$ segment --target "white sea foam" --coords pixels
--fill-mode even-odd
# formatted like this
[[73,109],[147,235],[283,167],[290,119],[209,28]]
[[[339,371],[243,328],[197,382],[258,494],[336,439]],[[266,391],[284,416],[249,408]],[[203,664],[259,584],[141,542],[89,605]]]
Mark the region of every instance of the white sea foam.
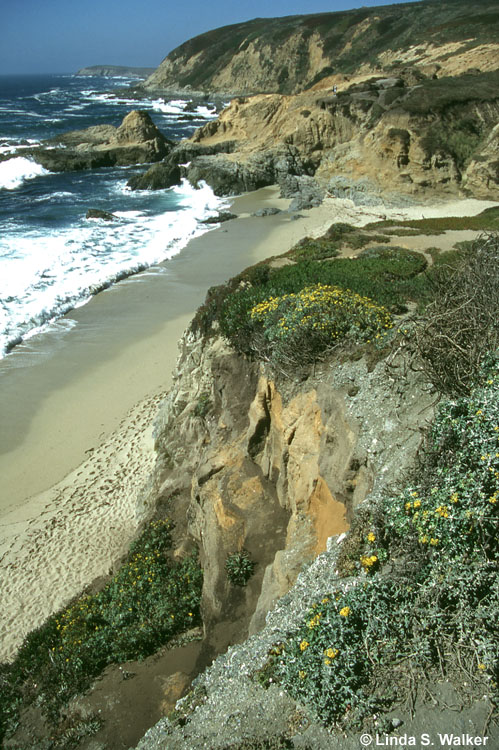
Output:
[[33,98],[38,101],[42,101],[44,98],[49,97],[57,96],[61,93],[61,89],[58,87],[48,91],[39,93],[26,97],[27,98]]
[[14,139],[10,139],[9,141],[5,141],[0,144],[0,154],[4,154],[16,152],[21,149],[32,148],[33,145],[39,143],[39,141],[32,139],[22,139],[22,142]]
[[201,105],[196,108],[196,114],[201,117],[210,119],[216,116],[216,107],[209,108],[208,106]]
[[208,231],[208,226],[199,223],[225,204],[204,184],[197,190],[185,182],[173,190],[177,199],[178,210],[151,216],[139,210],[117,211],[118,220],[114,222],[90,221],[82,219],[71,227],[55,232],[35,230],[20,237],[7,239],[0,243],[3,256],[0,260],[0,355],[34,331],[42,329],[69,310],[84,303],[93,295],[121,279],[174,256],[194,237]]
[[183,113],[187,101],[183,100],[171,100],[166,102],[162,99],[153,100],[150,104],[154,110],[162,112],[166,114],[178,115]]
[[21,186],[24,181],[35,178],[39,176],[49,174],[48,170],[44,168],[31,159],[24,157],[15,157],[0,163],[0,189],[12,190]]

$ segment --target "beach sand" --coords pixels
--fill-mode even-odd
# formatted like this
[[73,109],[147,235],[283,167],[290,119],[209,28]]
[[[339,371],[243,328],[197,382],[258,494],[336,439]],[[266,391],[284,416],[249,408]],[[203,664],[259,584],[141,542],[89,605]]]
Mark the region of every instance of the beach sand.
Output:
[[471,200],[405,209],[354,206],[351,201],[328,199],[320,207],[301,212],[302,216],[294,221],[287,212],[262,218],[249,215],[257,208],[266,206],[287,207],[288,201],[280,199],[276,188],[266,188],[236,199],[231,209],[240,217],[191,241],[179,255],[159,267],[117,284],[62,320],[58,333],[43,334],[22,345],[0,364],[0,418],[2,426],[0,441],[0,578],[1,584],[0,661],[11,658],[27,633],[98,577],[106,574],[127,548],[141,521],[152,511],[144,504],[154,460],[152,428],[158,405],[170,385],[178,341],[210,286],[223,282],[252,263],[285,252],[304,236],[320,236],[335,220],[360,225],[385,217],[398,219],[474,214],[495,203]]

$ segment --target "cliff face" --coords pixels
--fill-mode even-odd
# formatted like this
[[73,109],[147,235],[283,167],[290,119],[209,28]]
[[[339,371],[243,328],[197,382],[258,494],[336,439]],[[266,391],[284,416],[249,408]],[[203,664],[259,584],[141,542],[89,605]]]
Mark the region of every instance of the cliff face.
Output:
[[289,176],[314,176],[321,188],[343,197],[342,185],[352,188],[356,182],[368,180],[372,192],[420,194],[430,190],[457,195],[462,189],[483,198],[498,199],[499,192],[496,124],[499,118],[498,72],[470,74],[455,78],[432,79],[414,71],[407,71],[401,76],[372,78],[354,83],[345,79],[336,92],[316,90],[293,95],[267,94],[235,98],[219,117],[198,130],[190,140],[180,143],[163,162],[138,179],[134,187],[151,188],[169,186],[183,175],[195,185],[203,179],[219,194],[233,194],[275,183],[284,184]]
[[[352,511],[370,493],[387,485],[412,462],[421,437],[419,431],[431,414],[430,399],[415,376],[405,376],[397,369],[390,374],[382,362],[369,372],[365,361],[326,364],[300,383],[278,385],[255,364],[232,352],[220,338],[204,340],[188,332],[184,337],[173,387],[162,406],[155,429],[161,499],[173,496],[177,521],[187,538],[194,537],[200,548],[204,573],[203,614],[208,649],[218,652],[235,640],[260,629],[270,608],[294,583],[303,565],[327,549],[328,541],[347,531]],[[257,566],[246,588],[238,589],[228,582],[225,567],[227,556],[246,550]]]
[[477,0],[471,7],[462,0],[429,0],[425,2],[320,14],[254,20],[213,30],[189,40],[171,52],[144,84],[146,89],[189,90],[242,94],[272,92],[291,93],[301,91],[334,74],[386,70],[391,66],[404,65],[431,66],[443,75],[456,75],[476,66],[482,71],[498,69],[497,6],[490,0]]

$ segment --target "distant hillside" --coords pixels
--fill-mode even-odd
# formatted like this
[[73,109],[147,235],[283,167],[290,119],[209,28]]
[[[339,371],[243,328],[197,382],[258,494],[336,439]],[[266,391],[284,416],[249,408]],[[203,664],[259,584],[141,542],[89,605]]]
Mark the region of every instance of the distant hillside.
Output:
[[134,67],[107,65],[97,65],[80,69],[75,75],[80,76],[99,76],[122,77],[127,77],[145,79],[152,74],[155,70],[154,68],[142,67]]
[[295,93],[311,87],[331,75],[393,70],[406,66],[430,67],[434,75],[455,75],[474,68],[486,71],[499,68],[499,10],[496,0],[425,0],[418,2],[336,12],[265,19],[261,18],[212,30],[189,40],[170,52],[144,85],[148,89],[160,89],[223,92],[235,94],[260,93]]

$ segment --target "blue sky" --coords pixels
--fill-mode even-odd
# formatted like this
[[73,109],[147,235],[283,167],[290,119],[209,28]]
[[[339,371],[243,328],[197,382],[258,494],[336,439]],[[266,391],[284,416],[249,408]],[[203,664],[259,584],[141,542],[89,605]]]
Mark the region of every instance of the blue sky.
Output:
[[0,7],[0,74],[47,73],[74,72],[85,65],[104,64],[156,67],[169,52],[187,39],[214,28],[259,17],[267,17],[319,12],[327,12],[353,8],[395,4],[398,0],[254,0],[240,2],[236,0],[136,0],[85,0],[79,3],[68,0],[2,0]]

